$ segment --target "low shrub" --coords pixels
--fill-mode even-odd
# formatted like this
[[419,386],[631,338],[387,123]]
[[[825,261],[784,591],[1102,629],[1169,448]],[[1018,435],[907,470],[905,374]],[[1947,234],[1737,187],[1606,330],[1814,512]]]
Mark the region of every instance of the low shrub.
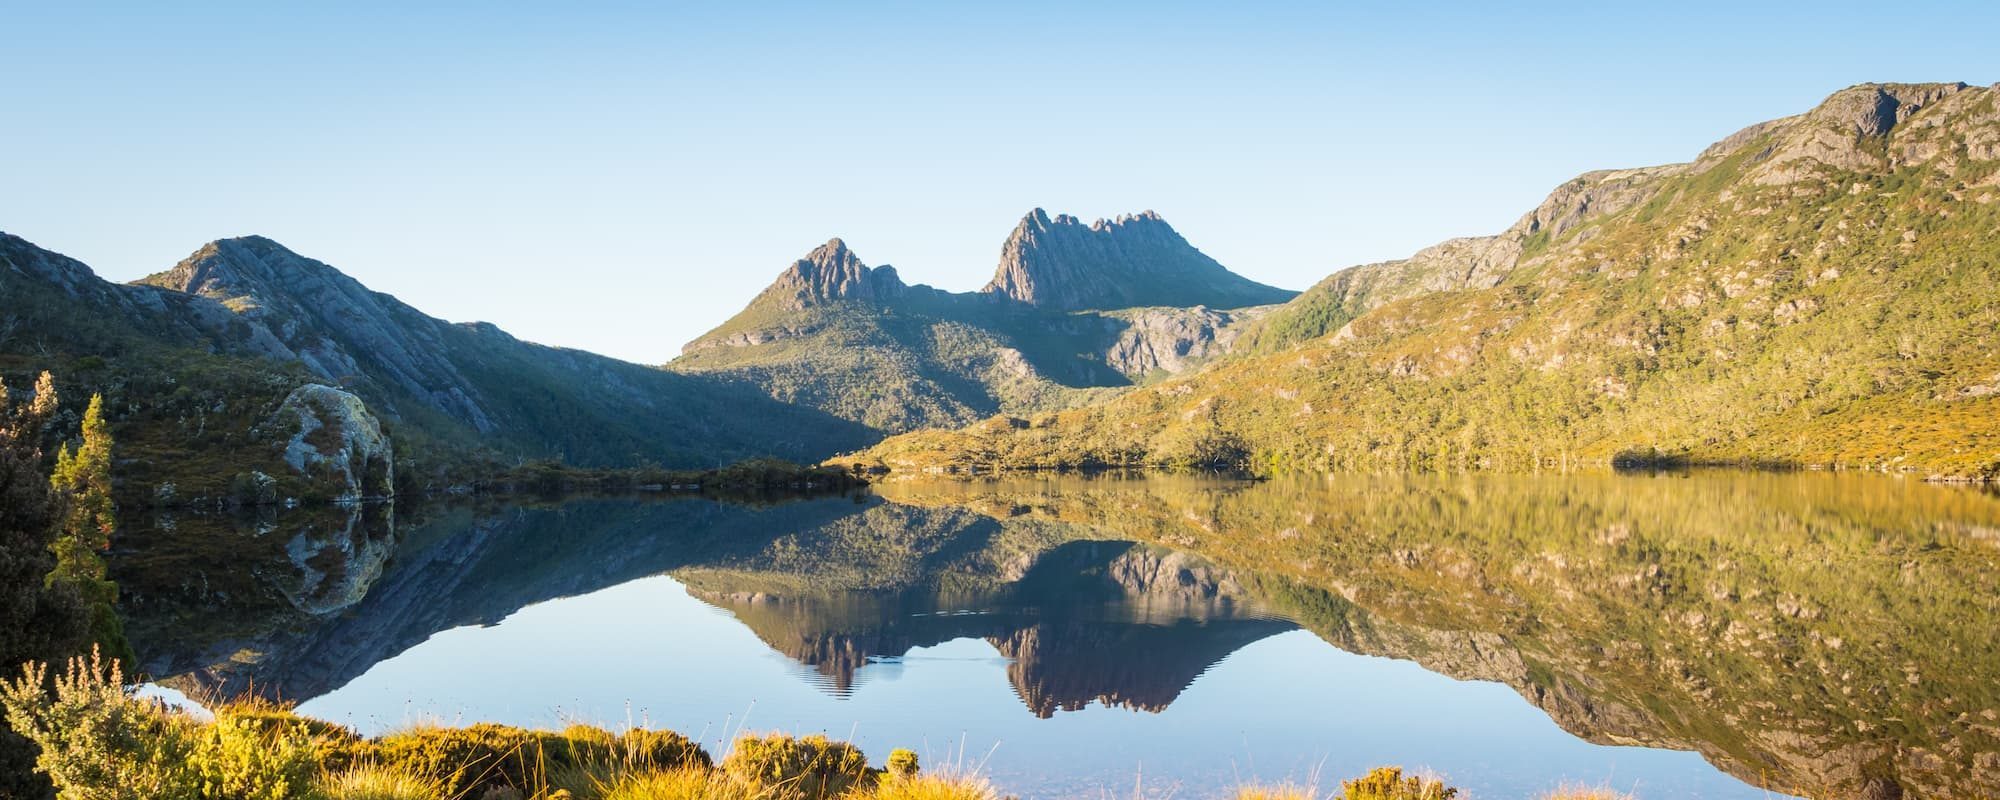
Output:
[[572,741],[560,734],[484,723],[461,728],[419,727],[387,735],[374,742],[373,756],[384,766],[441,783],[451,797],[480,798],[490,791],[512,789],[528,793],[546,785],[551,774],[579,766]]
[[1450,800],[1458,796],[1459,790],[1435,779],[1404,775],[1400,767],[1377,767],[1363,777],[1342,782],[1341,800]]
[[720,767],[727,774],[775,797],[817,800],[836,797],[858,787],[865,789],[875,776],[861,750],[848,743],[831,741],[823,735],[796,737],[780,734],[762,736],[750,735],[738,739]]

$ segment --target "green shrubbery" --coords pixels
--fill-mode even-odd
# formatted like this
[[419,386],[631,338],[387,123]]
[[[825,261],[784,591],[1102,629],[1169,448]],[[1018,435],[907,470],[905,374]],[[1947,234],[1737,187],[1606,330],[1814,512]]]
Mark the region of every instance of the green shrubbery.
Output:
[[851,744],[831,741],[823,735],[796,737],[780,734],[748,736],[736,740],[732,751],[721,765],[722,771],[775,797],[809,800],[838,797],[851,789],[871,783],[877,773],[870,769],[863,754]]

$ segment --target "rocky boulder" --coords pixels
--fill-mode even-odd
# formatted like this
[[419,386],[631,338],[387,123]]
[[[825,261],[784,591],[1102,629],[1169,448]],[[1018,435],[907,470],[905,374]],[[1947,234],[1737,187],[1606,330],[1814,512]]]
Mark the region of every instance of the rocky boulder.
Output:
[[309,383],[292,391],[260,430],[279,443],[285,463],[338,503],[393,496],[393,453],[391,443],[377,419],[358,396],[330,386]]

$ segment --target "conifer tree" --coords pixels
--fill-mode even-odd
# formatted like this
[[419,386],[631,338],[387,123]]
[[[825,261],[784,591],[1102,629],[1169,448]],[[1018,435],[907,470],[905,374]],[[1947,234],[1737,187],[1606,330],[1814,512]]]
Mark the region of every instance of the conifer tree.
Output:
[[88,605],[90,639],[106,654],[124,662],[128,667],[137,666],[116,610],[118,587],[108,577],[108,569],[101,553],[109,548],[111,535],[116,529],[115,505],[111,492],[111,453],[113,442],[103,411],[103,396],[94,394],[83,419],[81,442],[73,449],[66,443],[59,452],[51,482],[62,508],[61,528],[51,547],[56,556],[56,567],[47,580],[52,584],[68,584]]

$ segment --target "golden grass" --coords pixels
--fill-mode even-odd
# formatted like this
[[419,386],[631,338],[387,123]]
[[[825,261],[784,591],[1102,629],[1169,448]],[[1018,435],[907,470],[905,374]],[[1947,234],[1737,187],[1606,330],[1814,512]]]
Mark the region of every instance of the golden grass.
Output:
[[445,787],[439,782],[398,769],[377,766],[355,768],[323,776],[317,788],[330,800],[448,800]]
[[885,777],[869,790],[857,790],[847,795],[847,800],[999,800],[1001,794],[986,778],[974,775],[955,775],[943,773],[936,773],[905,777]]

